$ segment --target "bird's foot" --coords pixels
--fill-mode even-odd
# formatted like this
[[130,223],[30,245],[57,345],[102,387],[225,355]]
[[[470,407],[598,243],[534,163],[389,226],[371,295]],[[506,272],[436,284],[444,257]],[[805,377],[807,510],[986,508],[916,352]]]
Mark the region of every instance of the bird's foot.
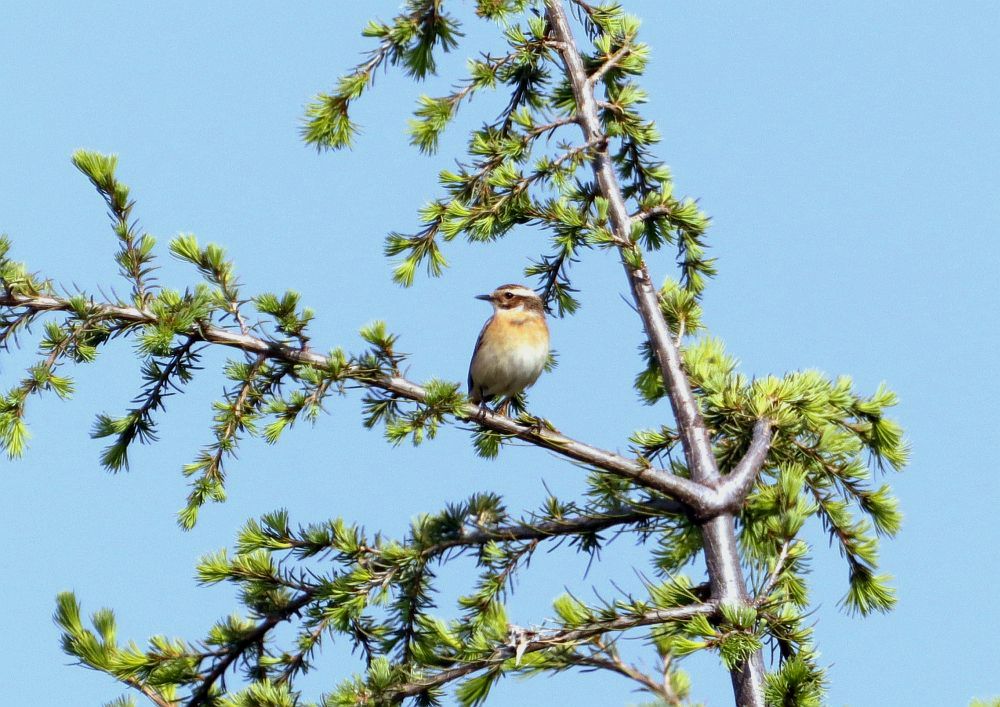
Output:
[[529,426],[532,432],[539,432],[544,431],[559,432],[547,419],[526,413],[524,413],[519,416],[518,421]]

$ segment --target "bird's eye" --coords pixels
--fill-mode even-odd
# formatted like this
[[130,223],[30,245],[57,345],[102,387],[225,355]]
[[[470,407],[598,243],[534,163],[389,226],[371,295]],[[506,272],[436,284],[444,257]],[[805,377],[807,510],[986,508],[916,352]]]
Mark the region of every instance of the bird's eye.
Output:
[[513,298],[514,295],[510,292],[505,292],[504,295],[505,298],[509,300]]

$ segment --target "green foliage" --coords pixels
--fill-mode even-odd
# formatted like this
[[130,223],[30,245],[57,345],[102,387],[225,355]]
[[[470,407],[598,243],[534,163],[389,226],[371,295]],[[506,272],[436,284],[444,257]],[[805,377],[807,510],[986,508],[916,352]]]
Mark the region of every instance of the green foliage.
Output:
[[766,679],[765,696],[769,707],[819,707],[823,702],[822,698],[824,693],[826,680],[824,671],[818,669],[801,658],[797,657],[785,661],[777,672],[767,675]]
[[[177,695],[174,684],[185,677],[192,677],[197,664],[187,653],[191,647],[180,641],[157,636],[150,639],[149,648],[144,652],[133,643],[121,647],[117,642],[115,616],[109,609],[101,609],[91,616],[91,629],[85,628],[82,621],[80,605],[72,593],[64,592],[58,595],[54,620],[62,633],[62,647],[65,652],[86,667],[109,674],[126,684],[141,690],[145,694],[166,703],[173,701]],[[135,704],[131,699],[121,698],[108,704],[122,707]]]
[[[898,531],[902,518],[888,484],[873,485],[873,474],[903,468],[909,455],[898,424],[886,416],[886,409],[896,404],[896,397],[882,385],[869,397],[854,392],[850,378],[830,379],[816,371],[795,371],[781,378],[772,376],[751,381],[737,372],[737,361],[726,353],[720,341],[705,337],[683,348],[684,363],[701,400],[707,424],[719,432],[717,443],[722,466],[732,468],[747,449],[754,420],[767,417],[775,423],[776,431],[762,479],[771,479],[773,484],[760,484],[749,498],[743,516],[745,526],[741,538],[747,553],[762,560],[773,557],[782,543],[794,537],[809,518],[817,516],[849,564],[849,589],[842,602],[846,609],[864,614],[891,609],[896,599],[886,576],[875,573],[878,561],[878,535],[892,537]],[[684,290],[669,282],[661,293],[664,315],[678,336],[685,318],[700,327],[697,309],[692,319],[677,302],[692,302]],[[677,444],[677,435],[667,427],[657,431],[639,431],[632,437],[639,453],[650,458],[669,453]],[[648,365],[636,378],[636,387],[644,400],[652,404],[666,396],[662,376],[648,346],[643,349]],[[684,545],[670,543],[672,551]]]
[[151,274],[154,269],[152,251],[156,240],[149,234],[139,234],[138,224],[130,219],[134,203],[130,198],[129,188],[116,178],[117,156],[78,149],[73,155],[72,162],[91,182],[104,199],[109,208],[113,230],[121,246],[115,257],[122,275],[132,284],[133,303],[140,308],[149,303]]
[[[145,651],[132,644],[122,649],[115,642],[114,617],[105,610],[94,615],[95,632],[82,628],[78,604],[71,594],[60,595],[56,620],[63,633],[63,649],[87,665],[134,684],[167,685],[196,694],[200,683],[195,668],[208,671],[230,650],[241,654],[252,683],[244,690],[226,695],[232,704],[282,704],[288,680],[310,668],[314,655],[328,638],[342,634],[370,659],[368,675],[342,683],[329,704],[352,704],[361,690],[387,699],[422,670],[428,676],[450,663],[485,659],[493,668],[460,686],[457,696],[463,703],[474,704],[483,697],[494,680],[508,670],[537,671],[548,659],[523,656],[516,665],[509,662],[510,629],[502,598],[548,528],[559,538],[559,525],[598,513],[597,507],[583,509],[551,502],[534,517],[512,522],[499,496],[478,494],[439,513],[417,518],[404,541],[369,536],[340,519],[294,529],[285,510],[248,522],[238,536],[234,555],[224,551],[205,556],[196,568],[199,581],[206,584],[230,583],[236,586],[249,617],[228,616],[219,620],[200,643],[194,644],[154,637]],[[431,615],[431,564],[453,553],[472,552],[482,572],[471,593],[459,598],[464,617],[449,621]],[[559,622],[549,632],[585,626],[589,623],[639,616],[649,607],[645,602],[616,603],[594,608],[572,599],[556,601]],[[687,605],[696,599],[688,582],[651,588],[651,595],[662,608]],[[296,629],[285,645],[263,645],[257,640],[269,627],[290,620]],[[325,571],[302,573],[293,561],[323,556]],[[560,643],[554,640],[552,661],[562,662]],[[519,533],[538,536],[518,539]]]
[[[75,296],[67,301],[68,315],[61,325],[48,320],[43,325],[44,334],[38,344],[40,360],[29,367],[21,381],[0,396],[0,445],[9,458],[19,457],[25,450],[30,435],[25,420],[27,403],[31,396],[51,391],[64,400],[72,395],[74,385],[72,378],[56,373],[64,361],[89,362],[95,358],[97,346],[108,338],[110,330],[99,322],[83,297]],[[8,297],[49,295],[52,285],[29,274],[24,265],[8,259],[10,240],[0,236],[0,285]],[[16,305],[0,313],[0,350],[19,345],[18,337],[28,332],[32,323],[41,319],[39,310],[19,309]]]
[[407,0],[402,12],[389,24],[372,21],[365,27],[363,34],[378,40],[379,44],[352,72],[342,77],[332,93],[319,94],[307,108],[302,134],[304,140],[319,150],[349,147],[358,128],[349,117],[350,104],[359,97],[373,82],[376,71],[385,64],[402,66],[406,74],[420,80],[435,72],[436,64],[434,52],[437,47],[446,52],[455,48],[461,34],[457,20],[440,10],[441,0]]
[[287,683],[273,683],[267,679],[255,682],[246,689],[225,698],[219,703],[221,707],[296,707],[301,704]]
[[703,329],[702,320],[702,310],[695,294],[690,288],[685,288],[675,281],[668,279],[661,288],[659,294],[660,306],[666,321],[674,334],[679,340],[683,340],[686,335],[695,335]]

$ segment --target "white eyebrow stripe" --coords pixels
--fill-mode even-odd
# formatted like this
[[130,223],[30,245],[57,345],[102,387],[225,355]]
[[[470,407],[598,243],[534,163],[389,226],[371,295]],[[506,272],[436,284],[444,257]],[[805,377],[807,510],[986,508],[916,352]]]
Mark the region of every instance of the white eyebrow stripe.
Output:
[[503,288],[503,291],[509,292],[518,296],[540,299],[535,291],[523,286],[511,287]]

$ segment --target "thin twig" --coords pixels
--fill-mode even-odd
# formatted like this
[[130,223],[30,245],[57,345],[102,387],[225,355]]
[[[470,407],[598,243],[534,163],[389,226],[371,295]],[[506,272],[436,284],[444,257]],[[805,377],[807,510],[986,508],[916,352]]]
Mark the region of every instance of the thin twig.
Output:
[[781,573],[787,560],[790,549],[792,543],[792,539],[786,539],[783,543],[774,567],[767,580],[753,600],[753,605],[758,608],[765,602],[777,583]]
[[613,68],[625,57],[631,52],[632,48],[630,42],[627,42],[603,62],[601,66],[592,74],[587,78],[586,82],[591,90],[604,75]]
[[651,677],[632,666],[625,663],[616,655],[604,658],[596,655],[582,656],[573,659],[574,664],[594,667],[617,673],[639,683],[644,690],[659,697],[663,697],[661,685]]
[[698,615],[712,615],[717,607],[713,601],[670,609],[660,609],[638,614],[619,617],[608,621],[602,621],[578,628],[535,632],[535,637],[531,640],[514,645],[499,646],[489,657],[468,662],[456,667],[444,670],[425,678],[401,685],[392,690],[392,699],[399,700],[414,696],[481,670],[502,665],[505,661],[516,656],[584,641],[606,633],[622,631],[641,626],[660,624],[665,622],[688,619]]
[[231,649],[217,662],[192,694],[187,703],[187,707],[198,707],[206,703],[213,685],[224,677],[225,673],[234,662],[253,646],[259,644],[274,627],[286,620],[299,611],[315,598],[316,590],[304,592],[287,604],[283,609],[265,618],[255,629],[239,639]]

